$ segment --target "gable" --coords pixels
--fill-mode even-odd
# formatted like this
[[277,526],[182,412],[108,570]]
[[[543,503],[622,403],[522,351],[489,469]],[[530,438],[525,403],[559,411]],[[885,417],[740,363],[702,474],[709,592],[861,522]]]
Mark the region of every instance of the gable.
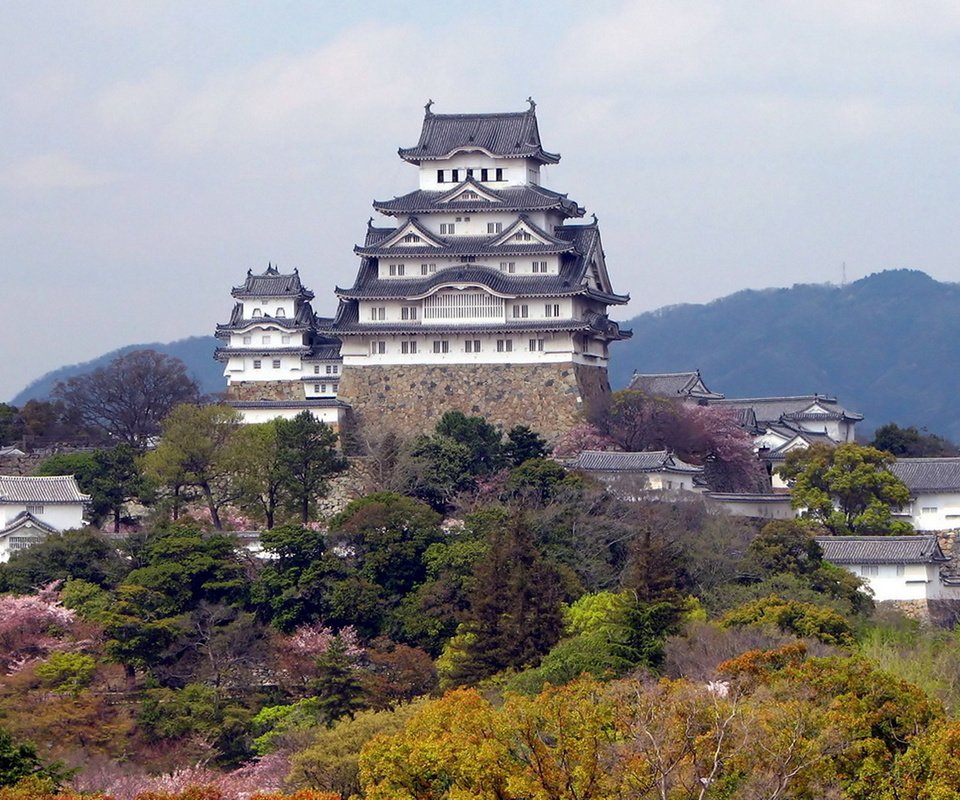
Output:
[[417,223],[416,219],[411,219],[397,229],[396,233],[384,240],[380,246],[387,248],[401,248],[408,247],[417,248],[427,247],[441,248],[445,245],[428,231]]
[[479,202],[496,203],[502,202],[497,196],[472,180],[468,180],[463,183],[452,190],[445,195],[438,199],[437,204],[455,204],[459,202],[466,202],[475,203]]

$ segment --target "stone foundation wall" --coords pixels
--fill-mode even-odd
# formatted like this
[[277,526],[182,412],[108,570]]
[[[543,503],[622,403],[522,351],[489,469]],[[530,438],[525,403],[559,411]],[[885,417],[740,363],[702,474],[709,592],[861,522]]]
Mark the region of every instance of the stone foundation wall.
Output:
[[606,369],[569,363],[558,364],[470,365],[415,365],[344,367],[337,397],[352,406],[351,425],[361,430],[368,425],[381,429],[392,429],[403,436],[429,432],[445,411],[458,410],[468,415],[479,415],[507,430],[517,424],[528,425],[551,442],[581,421],[590,405],[603,402],[610,392]]
[[226,394],[227,401],[278,401],[305,400],[306,396],[303,382],[296,380],[278,380],[276,381],[253,381],[232,383],[227,387]]

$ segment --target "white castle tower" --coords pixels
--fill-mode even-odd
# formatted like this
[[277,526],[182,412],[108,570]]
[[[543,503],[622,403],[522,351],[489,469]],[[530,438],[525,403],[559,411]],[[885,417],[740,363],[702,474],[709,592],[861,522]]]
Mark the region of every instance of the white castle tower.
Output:
[[323,330],[340,340],[344,369],[338,397],[351,406],[359,424],[375,423],[409,433],[422,431],[446,410],[458,409],[504,425],[525,424],[551,437],[574,425],[584,409],[610,392],[606,372],[609,342],[630,336],[607,317],[607,306],[627,303],[628,296],[614,293],[607,271],[597,223],[569,224],[585,210],[562,193],[541,186],[541,167],[561,159],[542,148],[533,100],[525,112],[496,114],[434,114],[428,102],[418,144],[398,151],[401,158],[419,168],[419,189],[373,206],[394,224],[368,227],[365,242],[355,249],[362,261],[353,287],[335,289],[341,303],[336,318]]

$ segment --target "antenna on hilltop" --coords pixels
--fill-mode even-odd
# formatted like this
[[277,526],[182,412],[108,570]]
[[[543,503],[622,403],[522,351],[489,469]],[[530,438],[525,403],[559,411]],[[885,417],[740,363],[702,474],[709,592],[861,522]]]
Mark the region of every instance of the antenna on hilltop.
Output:
[[841,288],[845,287],[847,282],[846,271],[846,261],[842,262],[841,275]]

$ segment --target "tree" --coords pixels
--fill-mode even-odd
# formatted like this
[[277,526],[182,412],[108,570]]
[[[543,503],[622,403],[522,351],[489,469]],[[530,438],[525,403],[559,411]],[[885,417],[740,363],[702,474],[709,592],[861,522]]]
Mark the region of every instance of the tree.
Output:
[[224,405],[197,406],[179,405],[163,420],[161,440],[158,446],[144,457],[145,472],[177,493],[182,486],[195,486],[200,490],[207,504],[214,527],[219,531],[223,528],[218,510],[233,498],[232,473],[228,449],[240,422],[240,413]]
[[803,516],[825,525],[835,534],[909,532],[912,528],[905,522],[892,520],[892,511],[906,504],[910,498],[909,488],[888,469],[895,459],[888,453],[853,443],[844,443],[835,447],[819,444],[789,453],[780,473],[792,486],[792,507],[803,510]]
[[268,530],[273,528],[276,520],[276,513],[284,498],[284,473],[279,442],[280,418],[266,423],[242,426],[236,432],[226,457],[233,476],[238,495],[236,502],[241,509],[264,521]]
[[81,421],[140,451],[160,432],[162,420],[179,404],[199,402],[199,387],[188,375],[185,364],[179,359],[150,350],[140,350],[118,356],[106,366],[57,384],[53,392],[55,398],[62,400],[68,411],[76,412]]
[[10,445],[20,440],[22,433],[22,422],[19,418],[19,411],[16,407],[6,403],[0,403],[0,446],[6,445]]
[[536,665],[559,639],[563,628],[561,608],[562,586],[558,572],[537,550],[530,527],[520,513],[515,513],[503,526],[493,531],[488,551],[477,564],[470,606],[465,616],[464,631],[467,635],[464,658],[454,669],[454,680],[461,683],[475,682],[510,667],[520,669]]
[[303,523],[308,522],[316,499],[326,494],[330,477],[346,469],[348,465],[346,460],[337,449],[337,434],[325,423],[316,419],[309,411],[303,411],[291,420],[278,420],[277,427],[278,464],[281,484],[288,497],[291,507],[297,510]]
[[895,423],[891,422],[877,428],[870,446],[890,453],[897,458],[934,457],[952,457],[960,455],[960,448],[945,438],[914,426],[902,428]]
[[[459,411],[448,411],[439,420],[435,429],[437,435],[451,439],[465,446],[469,453],[467,469],[472,476],[483,476],[491,474],[502,468],[504,461],[502,438],[500,430],[486,421],[483,417],[475,416],[468,417]],[[531,437],[519,434],[524,439],[529,447]]]
[[145,488],[134,450],[125,443],[108,450],[101,449],[90,452],[57,454],[46,459],[39,467],[36,474],[48,476],[70,474],[75,476],[81,490],[91,496],[90,506],[95,519],[98,524],[108,515],[112,516],[114,532],[119,532],[124,504],[129,500],[140,495]]
[[0,728],[0,787],[12,786],[24,778],[33,777],[45,779],[56,785],[67,776],[59,764],[44,765],[39,758],[33,745],[26,742],[18,742],[6,731]]
[[0,565],[0,591],[31,592],[37,587],[59,580],[80,579],[99,586],[112,587],[129,571],[129,567],[119,554],[115,545],[98,531],[90,529],[49,534],[30,548],[14,552],[7,563]]
[[544,459],[549,455],[550,449],[543,437],[525,425],[516,425],[507,432],[507,441],[503,447],[503,455],[510,466],[516,467],[531,459]]

